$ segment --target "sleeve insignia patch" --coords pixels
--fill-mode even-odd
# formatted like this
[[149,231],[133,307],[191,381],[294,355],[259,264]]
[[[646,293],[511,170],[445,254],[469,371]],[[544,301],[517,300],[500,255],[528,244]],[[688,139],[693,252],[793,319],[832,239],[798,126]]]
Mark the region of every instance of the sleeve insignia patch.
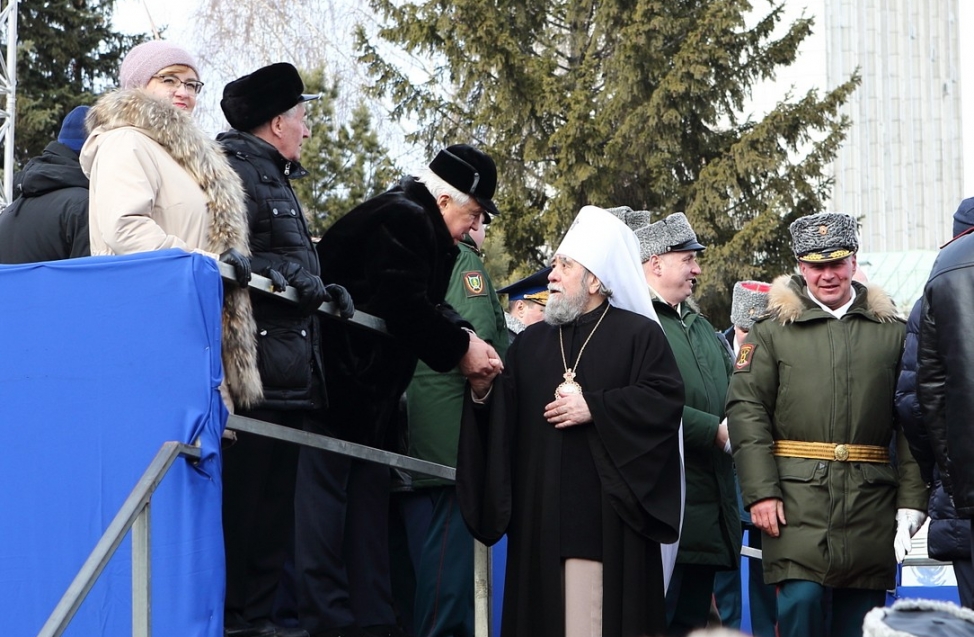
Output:
[[741,346],[735,362],[735,371],[750,371],[750,368],[757,345],[753,343],[746,343]]
[[479,271],[469,271],[463,273],[462,277],[466,293],[467,298],[482,296],[486,296],[486,288],[483,274]]

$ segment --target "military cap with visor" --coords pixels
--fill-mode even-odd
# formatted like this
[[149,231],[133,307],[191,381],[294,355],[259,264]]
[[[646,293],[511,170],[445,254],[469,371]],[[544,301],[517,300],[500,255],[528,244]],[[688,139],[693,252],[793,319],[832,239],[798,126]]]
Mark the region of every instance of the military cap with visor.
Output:
[[825,212],[798,218],[789,227],[792,238],[794,254],[799,261],[810,263],[825,263],[840,260],[855,254],[859,248],[856,220],[849,215],[841,213]]
[[697,251],[705,250],[705,246],[699,243],[697,237],[684,213],[674,213],[659,221],[652,223],[649,211],[634,211],[627,207],[610,208],[608,211],[617,217],[633,230],[640,244],[640,257],[642,262],[648,261],[651,256],[664,254],[670,252]]
[[547,267],[496,291],[500,294],[507,294],[510,302],[521,300],[525,300],[532,301],[545,307],[549,296],[548,287],[548,276],[553,268]]

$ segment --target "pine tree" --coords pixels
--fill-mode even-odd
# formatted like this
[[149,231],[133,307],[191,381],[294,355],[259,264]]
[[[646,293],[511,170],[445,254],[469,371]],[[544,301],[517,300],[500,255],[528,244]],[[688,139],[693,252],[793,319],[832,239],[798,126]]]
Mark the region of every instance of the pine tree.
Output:
[[[414,119],[420,126],[412,141],[423,143],[430,152],[445,143],[479,143],[498,162],[500,219],[512,265],[525,274],[543,265],[581,206],[588,204],[650,210],[658,217],[685,211],[706,250],[697,299],[718,325],[727,319],[732,283],[745,278],[769,279],[793,266],[786,227],[795,217],[823,210],[830,186],[827,169],[849,125],[840,109],[859,82],[857,75],[823,95],[816,91],[786,99],[760,120],[741,114],[761,82],[774,78],[777,70],[794,62],[799,44],[811,33],[812,21],[804,18],[782,26],[782,2],[771,3],[769,12],[753,26],[744,21],[752,6],[745,0],[423,0],[413,2],[370,0],[372,7],[385,21],[376,38],[358,29],[361,60],[370,66],[376,96],[391,98],[394,117]],[[406,51],[412,58],[390,56],[380,39]],[[402,59],[427,60],[424,68],[404,68]]]
[[322,68],[304,76],[305,91],[322,94],[321,99],[307,104],[307,120],[312,136],[304,142],[301,165],[310,172],[309,176],[294,182],[295,190],[311,222],[312,233],[319,236],[335,221],[358,204],[390,187],[398,176],[398,170],[388,158],[386,150],[373,129],[369,112],[363,103],[354,108],[348,122],[341,122],[336,116],[335,104],[340,92],[337,81],[327,85]]
[[22,0],[18,6],[17,96],[14,144],[17,163],[21,165],[31,157],[39,155],[49,142],[55,140],[64,116],[77,105],[94,103],[97,93],[115,85],[119,65],[124,54],[144,38],[113,32],[111,22],[115,0],[57,0],[34,2]]

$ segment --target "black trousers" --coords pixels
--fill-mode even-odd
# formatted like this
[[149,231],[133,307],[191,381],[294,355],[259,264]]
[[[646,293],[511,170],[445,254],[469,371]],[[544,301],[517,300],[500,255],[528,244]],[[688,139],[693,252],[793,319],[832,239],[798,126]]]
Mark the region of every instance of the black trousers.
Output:
[[388,529],[390,474],[389,467],[305,447],[299,453],[296,506],[295,561],[301,627],[312,633],[350,626],[390,626],[396,623],[391,591]]
[[[237,442],[223,451],[223,522],[227,575],[225,606],[225,622],[230,626],[271,617],[285,559],[293,546],[295,478],[299,451],[298,445],[237,431]],[[304,428],[305,411],[254,410],[237,414],[243,416],[298,429]]]

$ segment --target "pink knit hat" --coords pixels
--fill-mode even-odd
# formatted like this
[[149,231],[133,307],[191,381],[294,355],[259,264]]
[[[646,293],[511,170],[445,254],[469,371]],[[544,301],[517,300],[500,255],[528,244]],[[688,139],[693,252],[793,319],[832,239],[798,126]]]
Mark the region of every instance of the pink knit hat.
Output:
[[141,88],[146,86],[154,75],[160,70],[173,65],[182,65],[190,67],[198,74],[195,58],[182,48],[163,40],[152,40],[138,45],[131,49],[124,58],[120,67],[119,78],[121,88]]

